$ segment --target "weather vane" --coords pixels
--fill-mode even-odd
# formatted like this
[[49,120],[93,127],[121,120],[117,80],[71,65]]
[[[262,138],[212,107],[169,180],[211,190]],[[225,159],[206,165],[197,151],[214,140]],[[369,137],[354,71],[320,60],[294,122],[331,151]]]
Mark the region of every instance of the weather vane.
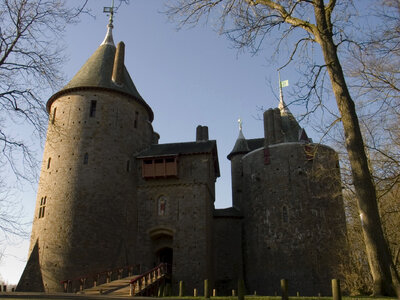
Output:
[[103,10],[104,13],[109,13],[110,17],[109,21],[109,25],[108,26],[112,28],[113,26],[114,9],[115,8],[114,5],[114,0],[112,0],[112,6],[110,7],[104,7]]
[[240,117],[238,120],[239,126],[239,130],[242,131],[242,121]]

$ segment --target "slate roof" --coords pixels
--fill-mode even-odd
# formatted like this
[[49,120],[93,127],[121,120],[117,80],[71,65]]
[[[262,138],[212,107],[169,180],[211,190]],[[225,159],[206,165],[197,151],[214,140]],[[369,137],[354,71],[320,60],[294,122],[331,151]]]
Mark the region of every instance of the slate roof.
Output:
[[250,150],[251,151],[264,147],[265,138],[257,138],[255,139],[248,139],[246,140],[249,148]]
[[232,151],[228,154],[227,158],[230,160],[233,155],[236,154],[245,154],[257,149],[260,148],[264,147],[264,138],[250,139],[242,139],[238,138]]
[[237,139],[235,143],[234,147],[230,153],[228,154],[227,158],[230,160],[233,155],[238,154],[244,154],[249,152],[250,150],[247,143],[246,139],[245,139],[241,129],[240,129],[238,138]]
[[237,209],[234,207],[228,207],[230,208],[219,209],[215,209],[213,214],[214,218],[223,218],[221,217],[230,218],[243,218],[243,216],[241,212]]
[[216,140],[208,140],[210,141],[190,142],[175,143],[161,144],[154,144],[149,148],[140,153],[137,158],[153,157],[158,156],[164,156],[177,155],[188,154],[211,153],[216,147]]
[[189,142],[176,143],[160,144],[154,144],[149,148],[141,152],[137,157],[138,159],[142,159],[150,157],[154,157],[173,156],[183,155],[200,154],[209,153],[213,154],[215,162],[215,168],[218,178],[220,175],[219,165],[218,158],[217,149],[217,145],[215,140],[207,140],[209,141]]
[[70,91],[91,88],[115,91],[131,97],[145,106],[150,116],[150,121],[152,121],[154,116],[152,111],[148,104],[146,103],[137,90],[125,66],[124,69],[124,77],[122,85],[118,85],[111,80],[112,76],[116,47],[111,43],[103,43],[98,48],[75,75],[68,84],[50,98],[47,103],[47,110],[49,111],[52,102],[61,95]]

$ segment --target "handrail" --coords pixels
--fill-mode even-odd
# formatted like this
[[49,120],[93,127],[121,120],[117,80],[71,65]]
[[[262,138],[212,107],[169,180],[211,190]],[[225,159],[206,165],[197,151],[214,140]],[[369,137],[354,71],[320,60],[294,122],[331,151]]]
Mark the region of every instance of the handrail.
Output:
[[164,263],[160,263],[159,265],[148,271],[147,271],[139,276],[131,280],[130,283],[132,284],[150,274],[155,271],[160,271],[161,275],[164,275],[169,273],[168,270],[168,264]]
[[107,279],[105,279],[111,281],[111,275],[117,273],[118,275],[118,279],[122,278],[122,275],[125,270],[128,270],[128,276],[132,276],[133,274],[133,270],[135,269],[139,269],[139,274],[140,272],[140,265],[128,265],[123,267],[111,269],[96,273],[88,274],[74,278],[60,281],[64,289],[64,292],[68,292],[68,287],[72,282],[77,281],[80,283],[80,290],[84,290],[85,283],[88,278],[93,278],[94,280],[93,279],[94,286],[96,286],[99,279],[102,275],[106,275]]
[[[147,288],[151,286],[156,282],[159,282],[161,278],[162,279],[167,275],[171,274],[171,268],[170,264],[162,263],[160,264],[154,268],[142,274],[135,278],[130,281],[130,296],[134,296],[136,294],[142,293]],[[138,286],[138,290],[136,293],[136,286]]]

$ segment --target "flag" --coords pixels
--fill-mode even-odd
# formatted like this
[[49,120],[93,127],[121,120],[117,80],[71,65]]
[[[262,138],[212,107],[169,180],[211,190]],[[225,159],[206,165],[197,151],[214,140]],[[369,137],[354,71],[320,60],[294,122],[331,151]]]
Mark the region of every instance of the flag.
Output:
[[286,81],[282,81],[281,80],[280,85],[281,88],[289,86],[289,84],[288,80],[284,80]]

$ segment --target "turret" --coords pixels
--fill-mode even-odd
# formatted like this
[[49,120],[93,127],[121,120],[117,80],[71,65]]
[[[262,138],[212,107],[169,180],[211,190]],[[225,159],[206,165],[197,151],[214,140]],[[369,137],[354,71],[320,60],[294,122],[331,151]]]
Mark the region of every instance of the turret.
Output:
[[26,267],[16,290],[23,291],[41,291],[52,292],[63,291],[60,281],[89,276],[93,274],[135,263],[135,237],[137,222],[136,176],[132,169],[134,162],[134,154],[150,146],[157,136],[152,129],[153,112],[138,92],[124,64],[124,45],[121,41],[115,48],[112,35],[112,22],[110,22],[106,36],[103,42],[66,86],[50,98],[47,103],[47,109],[50,115],[34,217],[29,258]]
[[284,102],[282,97],[278,108],[267,110],[264,114],[264,147],[254,148],[249,144],[251,151],[241,158],[242,176],[241,180],[242,192],[241,207],[244,217],[243,233],[244,237],[243,249],[248,290],[255,290],[264,294],[273,294],[278,288],[280,278],[288,279],[294,291],[299,290],[306,295],[329,292],[329,277],[334,278],[338,273],[340,257],[345,250],[345,223],[337,156],[334,150],[321,144],[312,144]]
[[243,184],[243,180],[242,157],[250,151],[248,144],[243,134],[242,129],[242,123],[239,118],[239,134],[234,146],[234,147],[230,153],[227,157],[231,162],[231,167],[232,189],[232,199],[234,207],[240,210],[242,209],[242,200]]
[[308,138],[304,128],[301,128],[297,121],[286,105],[281,95],[280,102],[278,108],[273,109],[271,108],[265,111],[263,115],[264,124],[264,128],[265,146],[277,144],[281,143],[294,142],[310,142],[312,141]]

